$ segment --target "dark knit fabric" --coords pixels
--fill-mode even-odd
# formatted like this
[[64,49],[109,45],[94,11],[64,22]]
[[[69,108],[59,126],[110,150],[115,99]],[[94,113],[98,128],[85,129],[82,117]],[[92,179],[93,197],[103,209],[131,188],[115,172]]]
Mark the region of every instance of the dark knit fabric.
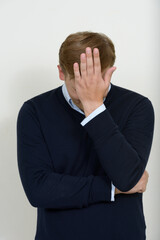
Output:
[[146,239],[146,224],[143,209],[143,193],[127,194],[121,194],[115,195],[115,201],[111,202],[111,181],[120,191],[128,191],[136,185],[142,176],[148,161],[152,144],[154,128],[154,110],[151,101],[146,97],[133,91],[113,84],[104,102],[106,109],[83,126],[79,123],[86,117],[84,115],[70,107],[63,95],[61,86],[38,95],[25,101],[20,108],[17,119],[17,151],[18,167],[21,180],[26,196],[32,206],[37,208],[37,228],[35,236],[35,240],[142,240]]

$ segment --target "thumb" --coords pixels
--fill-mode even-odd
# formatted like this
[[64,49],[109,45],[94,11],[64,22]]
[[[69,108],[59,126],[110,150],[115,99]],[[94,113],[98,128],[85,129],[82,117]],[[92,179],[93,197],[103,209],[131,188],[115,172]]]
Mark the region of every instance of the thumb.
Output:
[[113,73],[117,68],[115,66],[110,68],[106,71],[106,73],[104,79],[106,82],[110,81],[111,77]]

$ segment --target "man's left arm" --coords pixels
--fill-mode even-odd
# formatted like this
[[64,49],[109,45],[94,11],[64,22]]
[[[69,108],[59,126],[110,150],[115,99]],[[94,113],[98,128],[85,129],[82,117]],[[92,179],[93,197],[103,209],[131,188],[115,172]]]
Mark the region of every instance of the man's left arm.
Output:
[[[106,108],[104,104],[103,104],[95,110],[81,122],[82,127],[83,126],[87,123],[92,119],[105,110]],[[116,191],[115,187],[112,182],[111,180],[111,200],[114,201],[115,201],[115,195]]]

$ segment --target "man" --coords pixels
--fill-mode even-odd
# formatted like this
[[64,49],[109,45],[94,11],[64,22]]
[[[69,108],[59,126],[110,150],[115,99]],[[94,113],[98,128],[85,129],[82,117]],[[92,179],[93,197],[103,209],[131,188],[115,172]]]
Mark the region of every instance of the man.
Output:
[[115,59],[114,45],[110,39],[103,34],[88,32],[78,32],[68,36],[62,45],[59,53],[60,65],[58,65],[60,79],[65,81],[64,85],[38,95],[24,102],[19,112],[17,122],[17,142],[18,164],[21,179],[25,193],[31,205],[37,208],[37,228],[35,240],[62,240],[67,239],[86,240],[90,239],[95,240],[146,240],[146,225],[143,212],[142,195],[146,188],[149,174],[145,170],[148,160],[152,144],[154,125],[154,112],[152,104],[148,98],[130,90],[111,84],[111,77],[116,68],[113,66]]

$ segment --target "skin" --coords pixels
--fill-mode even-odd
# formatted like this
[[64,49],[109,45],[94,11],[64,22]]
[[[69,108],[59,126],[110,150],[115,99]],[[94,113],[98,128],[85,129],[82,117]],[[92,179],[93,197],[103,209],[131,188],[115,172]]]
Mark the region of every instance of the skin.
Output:
[[[75,86],[75,79],[71,79],[67,76],[66,78],[65,75],[64,75],[62,70],[60,66],[60,65],[57,65],[59,72],[59,78],[64,81],[65,81],[66,86],[70,96],[75,105],[76,105],[82,110],[84,110],[83,105],[77,94]],[[109,69],[107,68],[102,72],[102,76],[104,76],[105,72]],[[108,96],[107,95],[108,89],[107,89],[103,96],[104,97]]]
[[104,75],[104,78],[102,77],[100,60],[99,56],[99,52],[98,48],[94,48],[93,53],[94,51],[94,56],[92,59],[92,53],[91,48],[87,47],[86,50],[86,54],[82,53],[80,57],[80,61],[81,75],[80,75],[78,63],[74,63],[73,66],[75,78],[75,86],[76,92],[83,106],[84,112],[86,117],[92,113],[96,108],[103,104],[103,97],[107,95],[108,93],[108,89],[109,87],[112,74],[116,69],[116,67],[109,67],[106,71]]
[[[73,67],[75,79],[71,79],[64,75],[60,65],[57,65],[59,72],[59,76],[61,80],[65,81],[66,86],[69,94],[73,102],[84,112],[86,117],[91,114],[94,110],[103,104],[103,98],[107,96],[110,83],[113,72],[116,70],[116,67],[110,67],[106,68],[102,73],[101,71],[101,67],[98,48],[93,48],[93,58],[92,55],[92,51],[90,47],[86,47],[86,52],[80,55],[80,63],[81,75],[79,69],[79,64],[74,62]],[[148,181],[149,175],[147,171],[145,170],[141,178],[137,184],[130,190],[126,192],[123,192],[116,188],[115,189],[115,194],[121,194],[119,193],[127,194],[140,193],[145,192]]]

